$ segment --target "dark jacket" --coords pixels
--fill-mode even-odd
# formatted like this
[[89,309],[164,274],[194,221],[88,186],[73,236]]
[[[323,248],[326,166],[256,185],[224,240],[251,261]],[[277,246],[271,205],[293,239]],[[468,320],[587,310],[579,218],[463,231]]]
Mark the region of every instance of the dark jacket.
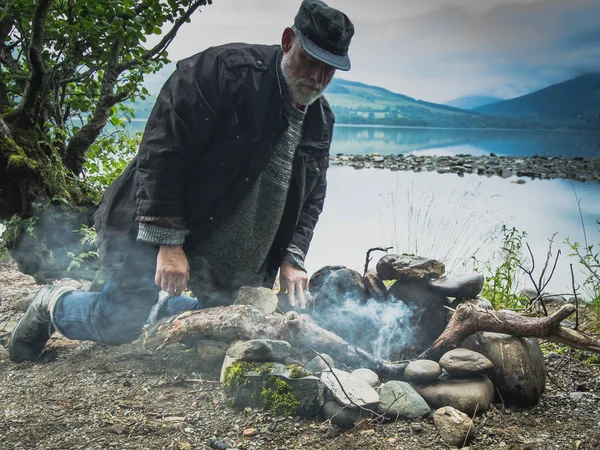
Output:
[[[146,126],[138,154],[124,172],[107,190],[96,214],[96,221],[101,257],[106,257],[124,236],[135,239],[139,217],[184,217],[190,233],[184,246],[188,250],[233,212],[267,163],[276,144],[287,126],[277,72],[282,53],[279,46],[229,44],[211,48],[178,63],[177,68],[161,90]],[[322,97],[307,108],[302,139],[296,154],[288,197],[281,224],[267,260],[268,272],[266,284],[272,283],[287,248],[291,244],[306,253],[325,198],[326,179],[333,128],[334,116],[326,100]]]

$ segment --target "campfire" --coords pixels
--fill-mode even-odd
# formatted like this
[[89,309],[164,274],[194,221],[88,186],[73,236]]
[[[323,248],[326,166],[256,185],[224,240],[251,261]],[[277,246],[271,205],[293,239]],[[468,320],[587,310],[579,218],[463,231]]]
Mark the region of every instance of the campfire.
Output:
[[462,446],[474,438],[473,416],[484,413],[496,399],[505,405],[534,406],[544,391],[546,374],[543,356],[536,338],[562,343],[576,348],[600,352],[600,342],[572,329],[561,326],[561,322],[575,311],[574,305],[566,304],[547,317],[528,317],[509,311],[494,311],[490,303],[480,296],[484,280],[478,273],[448,274],[442,262],[417,256],[386,255],[376,264],[376,270],[362,274],[342,266],[326,266],[310,278],[311,305],[308,311],[287,311],[275,291],[264,288],[242,288],[234,305],[187,312],[154,325],[146,330],[144,341],[147,348],[158,349],[177,342],[196,343],[202,361],[220,369],[220,380],[233,406],[260,407],[281,415],[320,418],[342,427],[352,427],[360,420],[411,420],[431,414],[442,438],[451,445]]

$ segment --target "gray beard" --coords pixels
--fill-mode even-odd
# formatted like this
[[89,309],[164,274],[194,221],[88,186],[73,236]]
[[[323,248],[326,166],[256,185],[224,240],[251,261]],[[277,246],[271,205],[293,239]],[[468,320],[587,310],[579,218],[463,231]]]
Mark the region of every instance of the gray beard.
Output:
[[294,103],[301,105],[310,105],[320,97],[327,86],[327,84],[317,91],[310,90],[303,84],[302,79],[298,79],[293,76],[291,68],[291,52],[282,56],[281,67],[283,77],[288,87],[290,98]]

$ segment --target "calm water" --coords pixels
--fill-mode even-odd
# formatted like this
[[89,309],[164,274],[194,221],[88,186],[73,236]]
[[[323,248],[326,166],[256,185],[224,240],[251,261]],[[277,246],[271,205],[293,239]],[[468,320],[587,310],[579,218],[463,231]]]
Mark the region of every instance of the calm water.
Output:
[[[487,155],[492,152],[498,155],[523,156],[565,156],[600,157],[600,132],[562,131],[446,129],[336,125],[331,150],[332,154],[340,153],[347,154],[364,154],[375,153],[386,154],[413,153],[437,155],[454,155],[458,154]],[[145,120],[133,121],[129,129],[133,131],[143,131]]]
[[[590,244],[600,245],[600,227],[595,223],[600,217],[600,185],[562,180],[529,180],[524,184],[513,183],[514,179],[489,178],[472,175],[461,177],[451,174],[396,172],[378,169],[359,170],[332,166],[328,176],[329,187],[325,208],[317,227],[307,262],[309,273],[329,264],[342,264],[362,271],[366,252],[369,248],[393,246],[396,251],[413,253],[442,260],[451,271],[473,270],[474,260],[493,261],[501,242],[500,226],[514,227],[527,233],[526,241],[531,245],[537,267],[541,268],[548,249],[548,241],[555,233],[553,250],[562,252],[553,278],[548,288],[554,292],[571,292],[570,264],[574,259],[568,257],[569,249],[563,242],[567,238],[584,243],[584,227]],[[331,153],[360,154],[376,153],[384,154],[413,153],[437,155],[452,155],[459,154],[529,156],[534,155],[600,157],[600,133],[580,132],[393,128],[389,127],[336,126]],[[137,129],[143,130],[144,122],[136,122]]]

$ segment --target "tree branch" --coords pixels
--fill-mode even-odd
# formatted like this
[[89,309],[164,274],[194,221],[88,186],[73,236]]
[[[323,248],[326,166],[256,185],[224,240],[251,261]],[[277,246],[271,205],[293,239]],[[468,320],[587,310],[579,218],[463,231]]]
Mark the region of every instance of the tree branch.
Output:
[[[170,44],[176,35],[179,29],[191,16],[200,6],[206,5],[207,1],[206,0],[196,0],[183,15],[175,21],[172,28],[165,35],[161,41],[156,46],[149,50],[141,57],[144,63],[149,61],[163,53]],[[138,67],[142,64],[137,60],[132,60],[120,66],[120,71],[131,70],[134,68]],[[209,4],[211,3],[211,0],[207,0]]]
[[49,10],[52,0],[39,0],[33,16],[31,31],[31,41],[28,50],[29,74],[22,100],[16,111],[6,120],[20,122],[16,125],[21,127],[31,125],[34,121],[40,106],[39,101],[39,94],[43,87],[43,82],[45,74],[45,69],[41,54],[43,47],[43,43],[45,26]]

